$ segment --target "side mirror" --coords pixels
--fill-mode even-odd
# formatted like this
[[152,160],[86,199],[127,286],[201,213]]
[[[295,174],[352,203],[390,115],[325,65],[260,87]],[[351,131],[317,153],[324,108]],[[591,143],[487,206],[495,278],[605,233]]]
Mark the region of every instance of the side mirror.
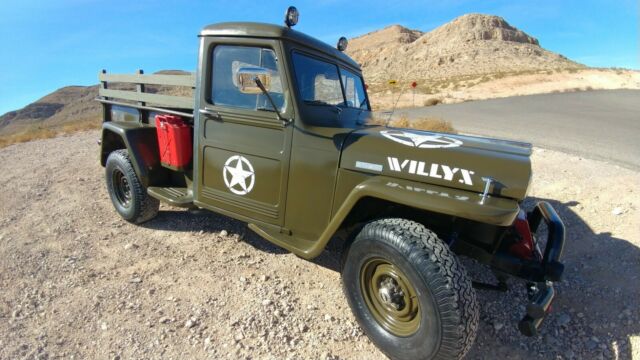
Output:
[[241,67],[237,70],[236,77],[236,83],[240,92],[246,94],[260,94],[263,92],[256,83],[255,79],[258,78],[268,92],[270,91],[271,83],[271,72],[265,68],[257,67]]

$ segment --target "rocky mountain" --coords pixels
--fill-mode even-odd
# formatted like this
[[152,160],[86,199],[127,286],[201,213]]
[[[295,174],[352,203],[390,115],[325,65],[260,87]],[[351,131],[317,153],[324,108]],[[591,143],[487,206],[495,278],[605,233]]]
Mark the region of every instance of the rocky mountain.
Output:
[[98,118],[100,109],[99,104],[94,100],[98,92],[98,85],[92,86],[70,86],[59,89],[34,102],[19,110],[8,112],[0,117],[0,133],[8,133],[17,131],[26,126],[40,123],[44,121],[52,125],[57,125],[82,119]]
[[431,79],[471,75],[543,69],[574,68],[583,66],[561,55],[546,50],[540,46],[537,39],[510,25],[502,17],[480,14],[466,14],[427,33],[395,25],[372,32],[350,40],[347,53],[362,65],[366,78],[370,81],[379,81],[391,79]]

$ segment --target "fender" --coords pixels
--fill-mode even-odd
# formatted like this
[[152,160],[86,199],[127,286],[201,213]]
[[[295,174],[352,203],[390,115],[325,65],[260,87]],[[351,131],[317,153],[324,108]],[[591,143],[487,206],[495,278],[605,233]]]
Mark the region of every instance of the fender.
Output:
[[[382,176],[369,178],[356,186],[346,198],[316,242],[284,241],[278,233],[250,224],[250,228],[260,235],[306,259],[310,259],[319,255],[334,234],[338,231],[344,220],[359,201],[364,198],[370,197],[397,203],[424,210],[468,219],[488,224],[502,226],[508,226],[512,224],[520,209],[517,201],[510,199],[490,196],[481,202],[482,198],[480,194],[462,190]],[[290,244],[307,245],[306,247],[298,246],[293,246]]]
[[155,127],[149,125],[136,122],[113,122],[104,122],[102,126],[101,157],[101,164],[105,167],[107,158],[112,151],[123,148],[127,149],[134,168],[142,183],[146,187],[156,185],[164,180],[166,171],[160,164],[160,159],[157,139],[157,135]]

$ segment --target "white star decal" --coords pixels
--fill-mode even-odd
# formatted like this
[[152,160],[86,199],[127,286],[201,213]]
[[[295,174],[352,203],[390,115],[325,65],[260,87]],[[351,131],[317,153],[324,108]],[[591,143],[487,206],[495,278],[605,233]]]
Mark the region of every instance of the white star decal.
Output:
[[223,170],[223,175],[224,181],[229,190],[234,193],[240,195],[247,195],[252,189],[255,182],[255,174],[253,166],[245,157],[238,155],[233,155],[225,163]]

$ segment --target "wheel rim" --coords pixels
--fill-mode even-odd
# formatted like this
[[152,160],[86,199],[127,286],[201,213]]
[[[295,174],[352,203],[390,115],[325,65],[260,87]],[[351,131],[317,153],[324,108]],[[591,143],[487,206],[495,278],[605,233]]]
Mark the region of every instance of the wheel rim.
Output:
[[113,188],[116,199],[120,205],[127,208],[131,206],[132,195],[130,185],[128,180],[124,173],[119,169],[114,169],[112,176],[112,180]]
[[414,288],[406,276],[397,266],[382,258],[369,259],[363,264],[360,274],[360,286],[366,305],[375,319],[382,327],[396,336],[407,337],[417,332],[420,326],[421,314],[419,301]]

